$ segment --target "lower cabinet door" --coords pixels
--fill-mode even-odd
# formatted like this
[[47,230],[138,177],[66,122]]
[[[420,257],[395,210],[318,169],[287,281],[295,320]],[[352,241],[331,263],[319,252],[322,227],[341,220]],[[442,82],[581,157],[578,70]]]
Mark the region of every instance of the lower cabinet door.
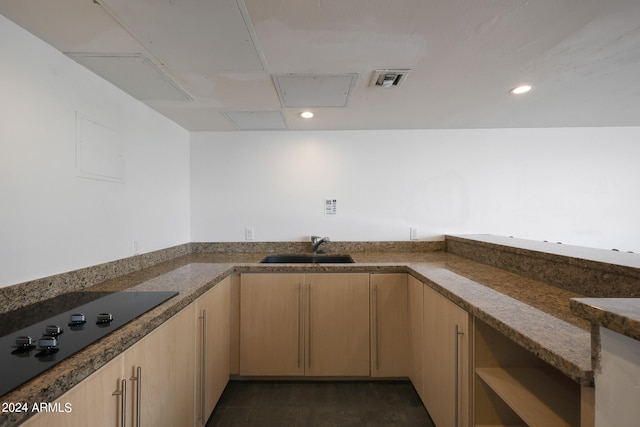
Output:
[[306,318],[308,335],[306,341],[307,345],[305,374],[309,376],[370,376],[369,289],[369,274],[347,273],[324,273],[305,275],[307,314]]
[[469,346],[470,341],[469,314],[464,310],[429,287],[424,286],[424,307],[423,344],[424,364],[423,401],[435,424],[439,426],[468,426],[470,422],[469,411],[469,377],[470,373]]
[[366,376],[370,375],[369,306],[369,274],[337,273],[307,274],[250,273],[241,275],[240,304],[240,376]]
[[197,389],[196,393],[197,425],[205,425],[229,380],[230,368],[230,280],[228,277],[196,300],[196,307],[198,316],[197,363],[198,376],[196,381]]
[[408,307],[409,361],[409,376],[413,385],[421,399],[424,401],[424,371],[423,348],[423,306],[424,302],[423,298],[423,294],[425,286],[422,282],[412,276],[408,276]]
[[409,373],[408,364],[408,314],[407,305],[408,301],[407,274],[403,273],[394,274],[370,274],[371,335],[371,377],[407,377]]
[[129,405],[126,426],[145,427],[160,427],[193,426],[195,422],[194,406],[195,390],[195,354],[195,335],[194,320],[196,316],[195,304],[191,304],[148,335],[124,353],[125,378],[130,379]]
[[[123,377],[123,355],[120,355],[53,402],[57,412],[41,412],[26,421],[22,426],[37,427],[81,427],[99,425],[118,427],[122,425],[122,410],[126,405],[127,393],[131,392],[127,388],[129,381]],[[123,380],[125,389],[123,395]]]
[[247,376],[304,376],[303,288],[304,274],[275,274],[242,274],[240,296],[240,375]]

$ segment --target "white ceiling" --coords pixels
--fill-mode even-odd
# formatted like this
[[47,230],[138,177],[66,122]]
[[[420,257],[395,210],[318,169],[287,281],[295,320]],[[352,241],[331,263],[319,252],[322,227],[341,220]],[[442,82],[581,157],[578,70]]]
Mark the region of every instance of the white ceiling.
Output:
[[[270,128],[265,118],[274,117],[291,130],[322,129],[486,128],[582,126],[640,126],[640,0],[155,0],[1,0],[0,13],[80,62],[82,58],[93,58],[84,64],[122,88],[190,131],[237,130],[230,117],[242,117],[241,124],[259,117],[256,127]],[[317,114],[309,121],[297,116],[302,108],[284,108],[272,77],[289,74],[312,76],[356,75],[346,106],[310,108]],[[403,84],[389,88],[368,86],[374,69],[411,69]],[[507,91],[525,81],[535,88],[528,95],[514,96]],[[143,70],[144,64],[162,86],[155,96]],[[136,72],[118,68],[120,64],[134,64]],[[145,82],[144,95],[134,92]]]

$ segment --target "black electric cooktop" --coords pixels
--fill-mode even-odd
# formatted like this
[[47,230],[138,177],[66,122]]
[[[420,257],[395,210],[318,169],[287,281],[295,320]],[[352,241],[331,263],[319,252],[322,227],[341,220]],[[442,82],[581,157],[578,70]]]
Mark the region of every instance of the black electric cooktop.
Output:
[[111,293],[89,292],[75,292],[66,294],[4,314],[0,314],[0,396],[4,395],[65,359],[160,304],[178,294],[178,292],[119,292]]

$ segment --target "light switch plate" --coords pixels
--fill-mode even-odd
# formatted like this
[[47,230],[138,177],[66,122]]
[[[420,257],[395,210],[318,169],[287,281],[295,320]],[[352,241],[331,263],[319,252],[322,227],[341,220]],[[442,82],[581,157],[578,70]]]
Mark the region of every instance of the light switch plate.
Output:
[[410,239],[413,240],[417,240],[418,238],[418,229],[415,227],[411,227],[410,230]]
[[254,228],[252,227],[249,227],[245,228],[245,240],[254,240]]

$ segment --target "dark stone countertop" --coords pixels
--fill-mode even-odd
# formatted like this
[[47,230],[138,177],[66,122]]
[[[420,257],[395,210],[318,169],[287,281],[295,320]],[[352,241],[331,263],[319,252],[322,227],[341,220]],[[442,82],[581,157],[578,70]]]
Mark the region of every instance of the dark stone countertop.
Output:
[[640,340],[640,299],[636,298],[576,298],[571,301],[571,307],[573,312],[589,321],[596,326],[601,326],[634,339]]
[[[256,264],[266,253],[194,253],[176,258],[139,271],[107,280],[84,291],[143,291],[172,290],[179,291],[179,295],[157,307],[3,397],[2,402],[41,402],[54,400],[170,318],[230,274],[248,272],[358,272],[381,273],[406,272],[422,281],[552,365],[580,384],[591,385],[592,379],[589,322],[571,312],[569,305],[571,299],[585,296],[538,281],[441,251],[431,252],[373,252],[351,253],[356,264]],[[16,414],[1,414],[0,426],[12,425],[18,420]]]

